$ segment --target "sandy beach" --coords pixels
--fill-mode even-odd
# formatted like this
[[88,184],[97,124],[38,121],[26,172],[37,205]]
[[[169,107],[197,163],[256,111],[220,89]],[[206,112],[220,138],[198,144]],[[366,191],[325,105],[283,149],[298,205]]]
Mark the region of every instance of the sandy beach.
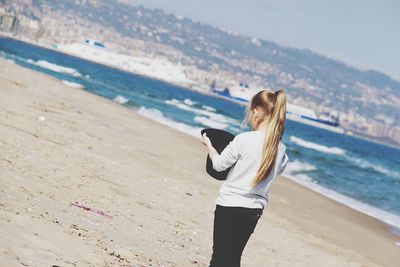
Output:
[[[54,78],[1,60],[0,67],[0,266],[207,266],[211,255],[214,202],[221,182],[212,179],[205,172],[206,150],[198,139],[144,117],[118,104],[80,89],[69,87]],[[399,266],[400,260],[400,238],[391,233],[385,224],[316,193],[281,176],[272,187],[269,206],[265,211],[243,254],[242,266],[252,267],[277,266]]]

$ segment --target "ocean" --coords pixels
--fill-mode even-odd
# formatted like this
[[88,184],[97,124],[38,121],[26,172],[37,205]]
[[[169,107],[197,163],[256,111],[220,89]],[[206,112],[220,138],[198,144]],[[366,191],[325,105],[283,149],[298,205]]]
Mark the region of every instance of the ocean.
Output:
[[[129,108],[142,115],[200,139],[200,130],[207,127],[218,128],[237,134],[251,129],[240,127],[245,111],[245,107],[233,102],[173,85],[157,80],[126,72],[47,49],[4,37],[0,37],[0,56],[8,61],[55,77],[70,87],[80,88],[114,101]],[[283,141],[286,145],[289,162],[284,175],[290,179],[337,201],[385,222],[390,225],[393,232],[400,234],[400,150],[395,148],[349,136],[339,134],[293,121],[287,120]]]

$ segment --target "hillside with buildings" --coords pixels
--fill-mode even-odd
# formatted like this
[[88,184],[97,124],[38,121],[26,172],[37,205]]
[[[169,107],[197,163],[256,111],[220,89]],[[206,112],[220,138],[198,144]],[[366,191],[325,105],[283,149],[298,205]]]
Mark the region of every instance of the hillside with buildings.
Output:
[[105,43],[108,49],[117,53],[154,58],[158,57],[184,66],[187,77],[197,82],[199,87],[207,91],[211,83],[219,87],[229,87],[240,82],[245,82],[256,88],[285,88],[288,93],[288,101],[338,118],[343,128],[355,134],[382,142],[400,145],[400,82],[380,72],[369,70],[360,70],[343,63],[312,52],[308,50],[285,47],[270,41],[240,35],[186,18],[137,5],[130,5],[120,2],[108,0],[94,1],[85,0],[76,1],[58,0],[40,1],[26,0],[4,1],[0,2],[0,31],[8,36],[37,43],[44,46],[80,42],[85,38],[91,38]]

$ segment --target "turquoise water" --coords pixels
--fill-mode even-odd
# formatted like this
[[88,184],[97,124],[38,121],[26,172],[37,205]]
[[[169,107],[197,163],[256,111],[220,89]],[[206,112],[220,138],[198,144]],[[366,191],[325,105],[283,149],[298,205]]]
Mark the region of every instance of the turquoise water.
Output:
[[[143,115],[186,133],[200,138],[200,129],[207,127],[223,129],[236,134],[250,128],[240,129],[240,123],[244,114],[244,107],[232,102],[155,80],[105,66],[11,39],[0,37],[0,56],[16,64],[51,75],[74,87],[81,87],[93,93],[115,101]],[[395,226],[400,226],[400,150],[349,136],[342,135],[288,120],[284,136],[284,141],[288,148],[289,164],[284,174],[295,181],[313,189],[336,200]]]

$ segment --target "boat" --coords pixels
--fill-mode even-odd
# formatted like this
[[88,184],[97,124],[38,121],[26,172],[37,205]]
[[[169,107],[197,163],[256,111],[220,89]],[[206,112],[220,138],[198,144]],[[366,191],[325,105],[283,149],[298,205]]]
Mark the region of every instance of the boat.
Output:
[[194,82],[186,77],[185,70],[181,64],[175,64],[163,58],[159,57],[150,58],[137,56],[135,57],[116,53],[109,51],[103,43],[92,39],[85,39],[84,42],[76,42],[68,44],[56,44],[56,49],[64,53],[82,58],[102,64],[111,66],[130,72],[161,80],[175,84],[182,85],[187,85],[194,84]]
[[221,89],[212,88],[212,92],[217,95],[224,97],[231,100],[235,100],[241,102],[241,103],[245,103],[249,102],[251,98],[257,91],[253,89],[251,89],[247,83],[242,82],[237,85],[229,88],[225,87],[225,88],[221,90]]
[[[345,130],[339,127],[340,126],[338,118],[332,115],[328,114],[321,114],[317,115],[315,111],[311,109],[297,105],[289,103],[287,103],[287,119],[295,121],[317,127],[338,133],[343,134]],[[212,88],[212,93],[217,96],[237,103],[242,105],[246,105],[250,100],[258,91],[250,88],[247,84],[242,82],[237,86],[229,88],[220,89]]]
[[338,118],[331,115],[321,114],[317,115],[314,110],[304,107],[288,103],[287,104],[287,110],[286,114],[288,119],[324,129],[338,133],[343,134],[345,129],[338,127],[340,126]]

